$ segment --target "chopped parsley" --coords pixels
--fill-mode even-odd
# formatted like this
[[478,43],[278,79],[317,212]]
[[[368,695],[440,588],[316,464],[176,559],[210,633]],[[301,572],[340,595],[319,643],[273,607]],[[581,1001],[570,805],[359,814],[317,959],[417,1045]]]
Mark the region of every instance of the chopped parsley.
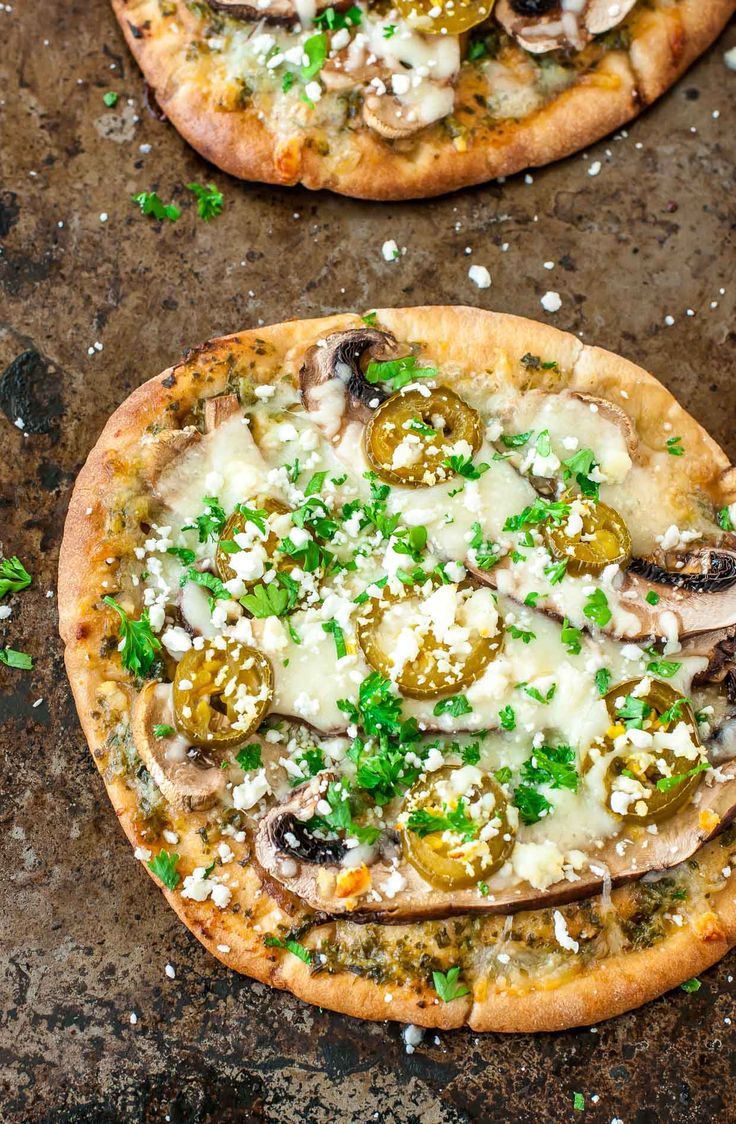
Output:
[[323,631],[333,636],[337,659],[343,659],[347,654],[347,650],[343,630],[336,620],[332,620],[321,623]]
[[666,447],[667,451],[670,455],[679,457],[685,455],[685,450],[682,444],[682,436],[674,436],[666,440]]
[[533,431],[532,430],[522,433],[507,435],[501,435],[501,442],[508,448],[516,448],[523,447],[533,435]]
[[685,773],[662,777],[656,782],[657,789],[662,792],[666,792],[677,786],[683,781],[700,773],[710,768],[710,762],[703,760]]
[[478,480],[483,474],[489,470],[490,465],[485,462],[475,465],[472,460],[472,456],[451,455],[443,460],[442,464],[450,469],[455,473],[469,480]]
[[531,631],[527,631],[520,629],[514,625],[509,625],[509,634],[515,639],[521,639],[524,644],[529,644],[531,640],[536,639],[536,634]]
[[579,777],[576,767],[576,753],[573,747],[566,745],[550,746],[544,745],[534,750],[532,756],[523,763],[521,771],[522,781],[537,785],[548,785],[554,788],[565,788],[577,792]]
[[464,800],[460,797],[454,809],[449,809],[445,803],[441,814],[433,813],[424,808],[413,809],[409,814],[407,821],[407,828],[421,838],[434,833],[449,831],[461,836],[463,841],[467,842],[477,837],[479,830],[479,824],[468,816]]
[[5,558],[0,561],[0,599],[11,593],[18,592],[30,586],[32,578],[16,555],[9,558]]
[[376,311],[369,311],[361,317],[362,322],[370,327],[375,327],[377,323],[377,315]]
[[216,601],[231,599],[231,595],[225,587],[220,578],[208,571],[200,571],[190,565],[180,577],[180,585],[184,585],[188,580],[207,590],[209,594],[208,599],[210,610],[214,609]]
[[540,357],[530,353],[526,353],[521,359],[521,363],[527,370],[558,370],[558,365],[557,361],[542,361]]
[[328,30],[332,31],[354,26],[360,26],[362,18],[362,13],[359,7],[353,5],[344,12],[336,11],[334,7],[330,7],[315,17],[313,21],[316,26],[323,30]]
[[235,759],[237,763],[244,771],[248,772],[261,767],[262,763],[261,746],[257,743],[251,743],[238,750]]
[[516,716],[513,709],[509,704],[499,711],[499,718],[501,726],[504,730],[513,731],[516,727]]
[[111,108],[115,107],[119,99],[118,93],[114,91],[107,91],[103,96],[103,102],[107,108]]
[[397,26],[393,24],[387,24],[383,26],[383,38],[387,40],[393,37],[397,29]]
[[584,1111],[585,1107],[585,1099],[583,1094],[579,1092],[573,1092],[573,1108],[577,1111]]
[[612,615],[606,595],[601,589],[597,589],[593,593],[589,595],[583,608],[584,615],[596,625],[600,628],[604,628],[612,619]]
[[207,222],[222,213],[224,203],[223,194],[212,184],[203,186],[193,182],[186,185],[187,189],[196,196],[198,216]]
[[594,680],[599,693],[602,696],[606,694],[609,690],[612,678],[612,672],[607,668],[601,668],[595,673]]
[[153,724],[153,733],[155,738],[161,739],[173,736],[176,732],[173,726],[166,724]]
[[459,694],[452,697],[439,700],[435,705],[433,709],[433,715],[438,717],[445,714],[449,714],[453,717],[457,717],[471,713],[473,709],[464,694]]
[[539,689],[529,685],[525,682],[517,684],[517,688],[523,689],[528,696],[541,704],[547,705],[555,695],[557,684],[554,682],[544,696]]
[[564,617],[560,635],[561,641],[566,647],[567,654],[576,655],[580,653],[582,649],[582,638],[583,634],[581,630],[571,625],[568,619]]
[[434,377],[437,373],[437,368],[431,367],[419,367],[415,355],[409,355],[395,360],[381,361],[369,361],[365,373],[366,380],[371,384],[382,382],[387,383],[392,391],[397,391],[409,383],[419,378],[425,378]]
[[203,501],[205,508],[204,513],[196,518],[193,524],[186,525],[182,530],[196,529],[198,533],[198,539],[201,544],[213,539],[217,539],[222,531],[227,521],[227,516],[217,497],[207,496]]
[[528,825],[534,824],[553,810],[553,806],[542,793],[530,785],[522,783],[517,786],[514,792],[514,804],[518,808],[522,821]]
[[548,578],[550,585],[559,584],[565,575],[569,559],[565,558],[557,562],[552,563],[544,567],[544,573]]
[[528,527],[539,525],[547,521],[551,521],[558,524],[569,516],[571,508],[570,504],[560,501],[549,501],[540,496],[536,498],[533,504],[523,509],[521,513],[506,519],[503,531],[520,531]]
[[680,988],[687,993],[695,993],[700,990],[702,983],[698,978],[691,978],[680,984]]
[[310,479],[304,490],[305,499],[320,493],[328,473],[326,470],[315,473]]
[[110,596],[104,596],[103,602],[115,610],[120,619],[119,630],[121,641],[121,661],[124,668],[138,677],[144,677],[151,669],[156,659],[156,653],[162,648],[158,638],[153,632],[150,625],[148,609],[144,609],[139,620],[131,619],[122,607]]
[[292,606],[290,592],[273,581],[267,585],[258,583],[252,587],[251,592],[241,597],[239,603],[256,618],[261,619],[273,616],[278,617],[286,616]]
[[181,210],[174,203],[164,204],[156,192],[144,192],[132,195],[132,201],[137,204],[144,215],[149,215],[160,221],[166,219],[172,222],[177,221],[181,214]]
[[652,712],[652,708],[644,699],[635,697],[631,695],[625,695],[623,704],[616,708],[616,714],[623,722],[628,729],[643,729],[644,720],[648,718]]
[[[170,547],[165,551],[168,555],[176,557],[181,561],[183,565],[188,566],[192,565],[196,559],[195,551],[187,548],[177,547]],[[225,545],[222,540],[220,546]]]
[[466,985],[459,982],[460,972],[460,966],[454,966],[445,973],[438,971],[433,971],[432,976],[434,988],[439,998],[444,1002],[450,1002],[469,993],[470,989]]
[[322,69],[328,53],[328,37],[323,31],[308,38],[302,45],[303,53],[308,61],[300,67],[300,76],[305,83],[315,78]]
[[655,606],[659,603],[660,599],[660,595],[654,591],[651,590],[646,593],[645,599],[649,604]]
[[288,93],[295,83],[297,78],[293,72],[288,71],[283,74],[281,88],[282,93]]
[[306,964],[311,964],[313,960],[313,953],[298,941],[289,939],[285,940],[272,936],[268,936],[264,938],[264,944],[268,947],[278,948],[288,951],[296,956]]
[[12,668],[23,670],[33,670],[33,659],[29,654],[15,650],[11,648],[0,648],[0,663]]
[[725,531],[732,531],[736,530],[731,517],[729,506],[725,506],[718,511],[717,518],[718,525]]
[[647,671],[661,678],[667,679],[671,678],[678,672],[682,665],[679,661],[653,660],[647,664]]
[[474,552],[475,565],[484,570],[488,570],[495,566],[501,557],[499,544],[483,538],[481,524],[477,521],[472,524],[472,536],[468,545]]
[[504,766],[495,771],[494,777],[499,784],[506,785],[511,779],[512,775],[512,771],[509,766]]
[[180,881],[180,876],[176,868],[180,855],[176,853],[169,854],[166,850],[161,849],[153,859],[147,863],[148,869],[150,869],[168,889],[174,890]]

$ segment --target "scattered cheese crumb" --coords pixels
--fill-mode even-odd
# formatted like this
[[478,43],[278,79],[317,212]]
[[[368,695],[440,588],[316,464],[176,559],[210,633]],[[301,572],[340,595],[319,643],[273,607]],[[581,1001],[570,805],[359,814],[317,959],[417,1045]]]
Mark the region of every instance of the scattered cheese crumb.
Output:
[[545,311],[549,313],[556,313],[560,309],[562,302],[559,293],[555,291],[547,291],[540,300],[540,302]]
[[489,288],[491,284],[491,276],[488,270],[485,266],[474,264],[468,269],[468,277],[478,288],[483,289]]

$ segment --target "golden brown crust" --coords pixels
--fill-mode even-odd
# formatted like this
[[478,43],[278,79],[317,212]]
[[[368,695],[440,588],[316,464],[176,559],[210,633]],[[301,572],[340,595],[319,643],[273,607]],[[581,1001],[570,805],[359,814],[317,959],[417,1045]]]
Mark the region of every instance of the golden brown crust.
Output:
[[438,127],[427,130],[412,148],[387,143],[368,129],[352,130],[334,155],[324,155],[306,131],[278,140],[254,109],[226,113],[198,83],[180,80],[181,51],[157,34],[156,16],[145,18],[153,7],[145,1],[111,0],[129,46],[166,115],[185,139],[203,156],[232,175],[263,182],[328,189],[351,196],[381,200],[429,197],[556,160],[587,146],[630,121],[647,104],[664,92],[714,39],[736,9],[736,0],[681,0],[674,8],[665,0],[641,11],[633,20],[634,36],[628,53],[617,49],[606,54],[598,66],[543,107],[522,120],[501,121],[472,140],[465,151],[458,151],[447,134]]
[[[546,1031],[599,1021],[645,1002],[718,960],[736,940],[736,872],[704,906],[706,922],[698,927],[696,915],[648,948],[614,953],[585,965],[568,979],[544,978],[521,989],[504,988],[480,972],[473,981],[473,995],[443,1004],[421,978],[386,985],[345,971],[314,973],[295,956],[264,945],[259,924],[280,911],[251,864],[245,866],[239,913],[183,898],[179,891],[163,891],[177,914],[211,952],[230,967],[317,1004],[366,1019],[392,1019],[445,1029],[466,1023],[476,1030]],[[260,357],[250,371],[255,381],[267,381],[283,370],[295,376],[304,350],[332,331],[361,324],[358,316],[344,315],[309,321],[295,321],[211,341],[184,361],[138,388],[110,418],[79,476],[69,508],[59,566],[59,612],[66,664],[82,726],[118,817],[133,846],[141,844],[136,794],[111,766],[105,744],[106,726],[100,711],[103,694],[125,715],[130,709],[134,688],[115,657],[104,654],[105,616],[99,609],[100,588],[116,592],[116,566],[109,563],[113,542],[125,565],[122,533],[115,523],[115,499],[127,466],[140,457],[140,436],[152,425],[186,425],[189,409],[201,398],[224,392],[234,359],[243,366]],[[718,503],[718,483],[729,464],[724,454],[651,375],[616,355],[583,345],[572,335],[516,317],[468,308],[429,307],[377,311],[378,326],[425,347],[436,360],[455,363],[462,377],[488,382],[523,379],[519,358],[529,351],[557,359],[566,386],[613,398],[638,425],[645,424],[647,412],[670,415],[688,447],[693,483],[710,491]],[[176,823],[183,869],[192,869],[201,853],[195,817],[180,816]],[[478,374],[479,358],[488,374]]]

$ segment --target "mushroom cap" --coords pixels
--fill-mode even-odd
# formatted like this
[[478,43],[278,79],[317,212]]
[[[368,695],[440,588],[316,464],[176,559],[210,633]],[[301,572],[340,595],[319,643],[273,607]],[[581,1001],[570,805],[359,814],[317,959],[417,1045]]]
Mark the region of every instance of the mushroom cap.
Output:
[[[237,18],[254,21],[262,21],[273,24],[290,24],[297,21],[305,22],[308,18],[304,11],[300,14],[298,5],[291,0],[269,0],[262,8],[257,1],[253,3],[245,3],[240,0],[208,0],[213,9]],[[341,11],[349,6],[350,0],[314,0],[314,16],[318,15],[331,7]]]
[[568,47],[580,49],[594,36],[606,32],[619,24],[633,7],[637,0],[588,0],[583,10],[577,12],[563,1],[553,4],[543,3],[524,4],[522,0],[498,0],[494,13],[502,27],[527,51],[537,54]]
[[[482,897],[476,889],[442,890],[431,885],[403,858],[398,861],[377,851],[374,862],[368,861],[370,895],[343,899],[336,893],[338,876],[347,868],[326,848],[319,849],[314,858],[283,841],[289,830],[282,825],[310,818],[330,778],[323,773],[292,792],[286,800],[269,811],[259,824],[254,847],[260,868],[270,877],[324,916],[347,916],[356,921],[394,923],[441,918],[461,914],[508,914],[524,909],[545,908],[588,897],[600,892],[605,884],[618,885],[641,878],[647,873],[667,870],[687,860],[701,845],[724,829],[736,814],[736,762],[732,761],[719,769],[717,780],[698,789],[699,803],[692,802],[659,827],[656,835],[637,825],[626,825],[626,832],[595,851],[588,868],[574,881],[560,881],[541,891],[522,880]],[[398,870],[405,885],[391,897],[381,889]]]
[[144,686],[134,702],[131,719],[133,737],[137,752],[163,796],[177,811],[190,812],[205,810],[213,805],[224,789],[225,781],[224,771],[217,766],[200,764],[188,756],[188,743],[177,734],[163,738],[155,738],[153,730],[154,725],[175,726],[171,684],[151,682]]
[[375,132],[387,139],[398,139],[409,136],[426,127],[426,123],[418,119],[410,120],[407,116],[408,109],[397,97],[389,95],[378,96],[374,94],[368,94],[364,99],[362,115],[364,123]]
[[313,420],[329,438],[337,440],[349,423],[354,421],[365,424],[377,404],[389,395],[383,384],[372,385],[366,380],[361,364],[365,357],[379,361],[398,358],[399,350],[395,338],[389,333],[370,327],[365,327],[334,333],[307,351],[299,377],[301,398],[306,410],[313,415]]

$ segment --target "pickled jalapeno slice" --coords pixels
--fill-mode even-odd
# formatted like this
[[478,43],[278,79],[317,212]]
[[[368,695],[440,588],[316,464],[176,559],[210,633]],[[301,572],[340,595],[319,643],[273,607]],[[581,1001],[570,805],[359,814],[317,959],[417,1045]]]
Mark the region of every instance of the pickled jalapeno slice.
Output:
[[218,640],[206,642],[202,648],[188,650],[178,663],[173,684],[173,699],[176,723],[179,730],[193,745],[223,749],[238,745],[259,726],[269,709],[273,695],[273,672],[269,660],[254,648],[242,644]]
[[402,845],[405,857],[430,884],[441,889],[468,888],[497,871],[507,859],[514,847],[516,826],[515,810],[510,808],[503,790],[496,780],[473,766],[457,767],[447,766],[418,780],[406,795],[400,816]]
[[431,579],[419,587],[409,587],[397,595],[388,594],[368,602],[357,622],[357,639],[368,663],[385,678],[393,680],[405,696],[418,699],[436,697],[468,686],[481,676],[489,662],[496,657],[503,643],[503,625],[490,589],[464,582],[459,585],[436,582]]
[[[238,576],[229,561],[230,550],[228,544],[232,544],[235,535],[244,532],[249,521],[247,515],[237,508],[225,524],[215,552],[215,565],[222,581],[234,580]],[[290,509],[280,501],[270,496],[257,496],[248,506],[260,512],[265,512],[265,520],[274,515],[288,514]],[[262,544],[268,557],[273,558],[279,544],[279,536],[267,525],[268,534]],[[291,560],[279,556],[279,569],[287,569],[292,565]],[[245,582],[246,586],[254,584],[258,579]]]
[[398,7],[401,13],[417,30],[430,34],[459,35],[487,19],[492,11],[494,0],[436,0],[398,0]]
[[613,812],[627,822],[648,825],[667,819],[690,800],[708,763],[698,735],[697,724],[690,702],[667,683],[647,677],[643,680],[629,680],[611,689],[604,698],[611,722],[606,738],[608,746],[614,748],[629,728],[630,733],[612,759],[606,774],[607,803]]
[[482,444],[483,428],[479,414],[453,391],[446,387],[439,387],[428,392],[413,388],[399,391],[379,405],[366,426],[364,437],[364,450],[371,467],[380,478],[390,483],[412,486],[428,486],[452,477],[455,471],[445,463],[451,455],[473,457]]
[[567,561],[567,573],[574,576],[598,575],[608,566],[615,563],[623,567],[629,562],[631,555],[631,540],[626,524],[617,511],[604,503],[595,503],[591,500],[576,499],[571,502],[572,508],[570,516],[558,524],[545,525],[544,532],[547,545],[554,558]]

